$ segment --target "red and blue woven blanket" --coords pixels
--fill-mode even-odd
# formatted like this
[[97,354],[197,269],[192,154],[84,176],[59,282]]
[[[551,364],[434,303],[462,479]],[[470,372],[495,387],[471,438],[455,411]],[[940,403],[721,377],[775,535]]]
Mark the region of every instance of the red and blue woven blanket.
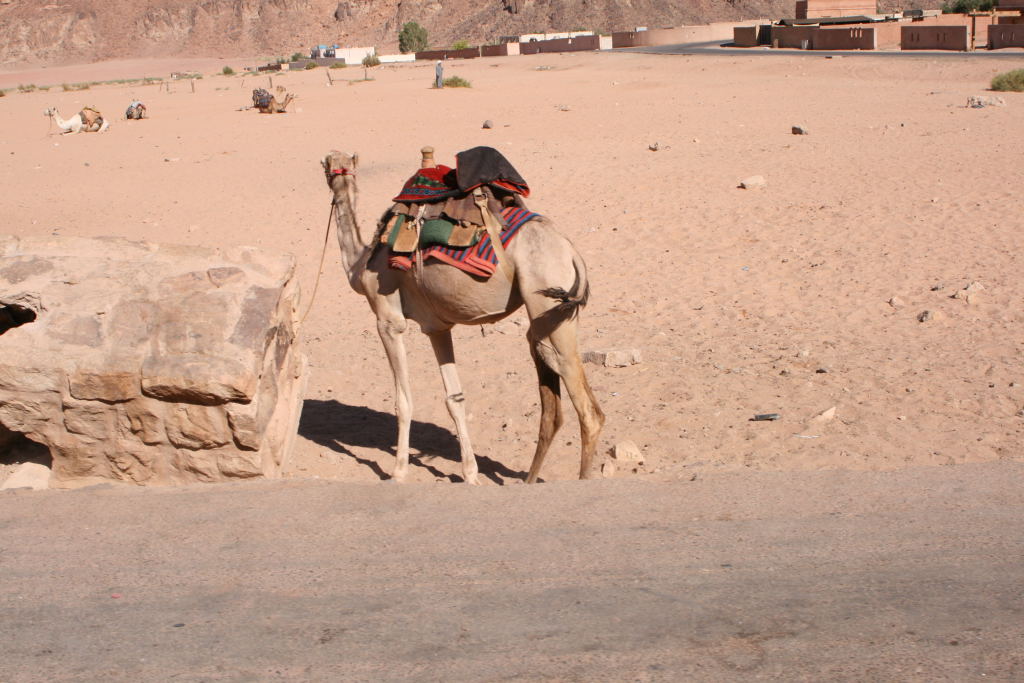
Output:
[[[436,246],[422,250],[423,259],[433,258],[458,268],[471,274],[487,278],[494,273],[497,267],[497,258],[489,235],[485,235],[475,246],[461,249]],[[502,245],[506,248],[524,224],[541,216],[514,206],[502,210],[500,217],[506,226],[499,232]],[[393,268],[406,271],[411,269],[413,261],[409,257],[392,253],[389,259],[389,265]]]

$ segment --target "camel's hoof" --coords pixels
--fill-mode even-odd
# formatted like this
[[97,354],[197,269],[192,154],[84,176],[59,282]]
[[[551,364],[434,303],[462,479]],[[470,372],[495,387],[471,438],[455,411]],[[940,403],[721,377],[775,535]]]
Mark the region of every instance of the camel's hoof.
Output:
[[464,480],[467,485],[477,486],[481,485],[477,473],[469,476],[464,476]]

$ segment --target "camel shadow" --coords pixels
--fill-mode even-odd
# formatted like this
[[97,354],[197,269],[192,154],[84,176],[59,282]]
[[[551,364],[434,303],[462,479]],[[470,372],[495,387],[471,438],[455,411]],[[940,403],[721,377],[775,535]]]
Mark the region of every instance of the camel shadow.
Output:
[[[350,406],[334,400],[305,399],[297,433],[303,437],[352,459],[371,470],[383,481],[391,478],[375,460],[360,457],[352,451],[351,447],[376,449],[394,456],[397,431],[397,417],[363,406]],[[434,476],[454,482],[462,482],[461,476],[445,474],[425,461],[438,457],[454,462],[460,462],[458,438],[450,430],[433,424],[412,420],[410,441],[422,455],[410,455],[410,464],[424,468]],[[506,479],[525,479],[527,473],[511,469],[499,462],[478,453],[476,457],[480,473],[500,485],[504,485]]]

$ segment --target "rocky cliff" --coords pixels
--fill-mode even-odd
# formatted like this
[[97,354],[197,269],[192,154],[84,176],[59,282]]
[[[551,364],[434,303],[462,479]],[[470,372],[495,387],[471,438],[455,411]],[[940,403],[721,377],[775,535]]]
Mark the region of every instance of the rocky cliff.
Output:
[[[374,45],[384,52],[397,51],[397,32],[405,22],[417,22],[427,30],[432,47],[446,47],[461,39],[477,44],[496,40],[499,36],[571,30],[621,31],[640,26],[657,28],[749,18],[793,15],[794,0],[443,0],[207,0],[198,3],[185,0],[120,0],[116,3],[93,0],[55,0],[47,5],[37,0],[0,0],[0,67],[56,65],[118,58],[168,56],[234,56],[281,55],[306,50],[311,44],[333,42],[349,47]],[[935,0],[880,0],[881,11],[903,7],[936,6]]]
[[792,0],[444,0],[207,0],[197,3],[184,0],[119,0],[115,3],[95,0],[0,0],[0,66],[51,65],[124,58],[191,55],[217,57],[287,55],[316,43],[335,42],[345,46],[375,45],[383,52],[397,51],[397,32],[406,21],[416,21],[427,29],[432,47],[446,47],[461,39],[476,44],[494,40],[501,35],[577,29],[622,30],[640,25],[658,27],[760,17],[779,17],[793,14]]

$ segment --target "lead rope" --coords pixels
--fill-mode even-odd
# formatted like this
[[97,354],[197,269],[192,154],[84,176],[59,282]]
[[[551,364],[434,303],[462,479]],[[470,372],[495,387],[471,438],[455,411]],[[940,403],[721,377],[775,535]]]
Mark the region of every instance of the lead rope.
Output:
[[312,308],[318,288],[319,283],[322,275],[327,246],[329,239],[331,224],[332,219],[336,217],[337,205],[332,200],[325,233],[325,237],[318,271],[313,289],[308,306],[305,313],[299,321],[297,327],[302,327]]

